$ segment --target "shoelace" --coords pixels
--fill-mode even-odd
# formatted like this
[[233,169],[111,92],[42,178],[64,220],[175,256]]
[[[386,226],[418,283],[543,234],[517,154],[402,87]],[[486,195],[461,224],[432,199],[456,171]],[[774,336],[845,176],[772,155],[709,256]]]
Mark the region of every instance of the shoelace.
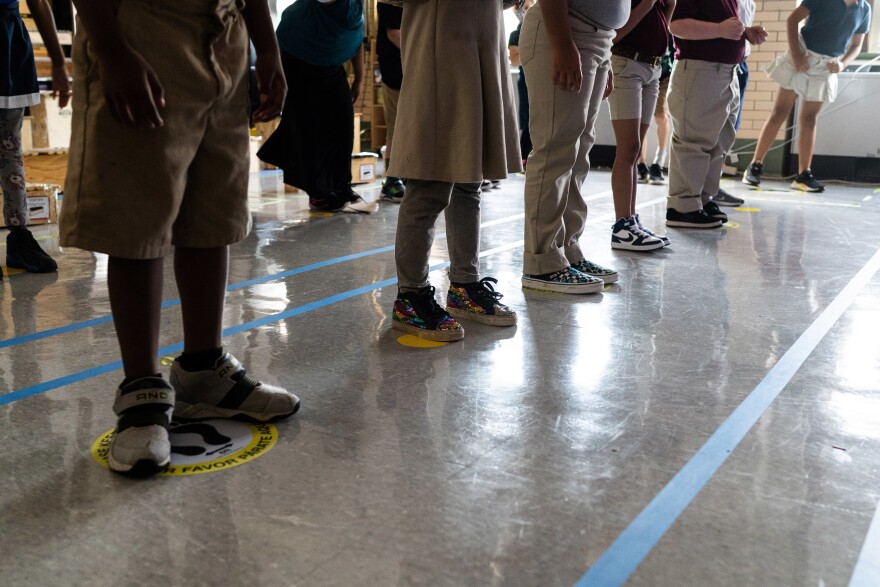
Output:
[[438,304],[435,298],[435,287],[429,286],[416,294],[409,294],[407,297],[418,315],[430,328],[434,328],[443,320],[448,316],[447,312]]
[[493,284],[497,284],[498,280],[491,277],[485,277],[474,285],[467,288],[468,294],[471,298],[476,300],[482,307],[491,307],[504,296],[495,290]]

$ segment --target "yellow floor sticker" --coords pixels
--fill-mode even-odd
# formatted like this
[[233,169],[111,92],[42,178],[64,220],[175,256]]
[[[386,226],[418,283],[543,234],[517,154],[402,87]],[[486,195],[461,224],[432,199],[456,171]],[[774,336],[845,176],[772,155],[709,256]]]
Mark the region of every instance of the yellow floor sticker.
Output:
[[[211,473],[228,469],[244,464],[263,455],[274,446],[278,438],[278,432],[274,425],[267,423],[251,423],[222,419],[214,419],[195,422],[173,422],[170,431],[172,450],[170,466],[158,476],[179,476]],[[108,456],[111,442],[115,429],[111,429],[96,440],[91,447],[91,454],[95,461],[104,467],[108,467]]]
[[735,229],[740,228],[740,224],[736,222],[730,221],[727,222],[720,227],[723,228],[728,229],[732,228]]
[[750,207],[736,207],[735,210],[741,212],[755,213],[760,211],[761,209],[760,208]]
[[445,346],[449,344],[448,342],[433,341],[427,340],[408,334],[398,338],[397,341],[400,345],[416,348],[433,348]]

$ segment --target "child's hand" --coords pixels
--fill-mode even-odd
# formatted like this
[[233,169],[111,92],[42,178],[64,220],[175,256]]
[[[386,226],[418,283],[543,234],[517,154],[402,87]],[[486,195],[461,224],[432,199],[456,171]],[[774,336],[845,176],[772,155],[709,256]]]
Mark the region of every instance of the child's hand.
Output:
[[555,85],[562,90],[577,93],[580,91],[582,83],[582,74],[580,53],[573,42],[558,48],[554,47],[552,54],[552,80]]
[[801,72],[807,72],[810,68],[809,63],[804,54],[799,52],[792,54],[792,60],[795,67],[796,71]]
[[759,45],[766,41],[768,37],[768,32],[763,26],[753,26],[745,28],[744,35],[749,43],[753,45]]
[[119,51],[112,59],[108,58],[100,60],[100,75],[104,90],[105,99],[113,117],[118,121],[136,128],[143,127],[151,129],[164,126],[164,122],[158,110],[165,108],[164,90],[156,74],[140,54],[127,47]]
[[745,27],[738,17],[731,17],[719,23],[720,27],[720,32],[719,37],[725,39],[737,41],[742,38],[745,30]]
[[57,97],[59,102],[59,108],[63,108],[69,103],[71,92],[69,79],[66,67],[63,63],[61,63],[52,67],[52,81],[53,97]]
[[841,62],[836,58],[827,61],[827,67],[830,73],[837,73],[841,72],[843,68]]
[[280,60],[277,51],[270,55],[262,56],[258,54],[255,65],[260,101],[260,105],[253,115],[254,121],[267,122],[279,116],[283,107],[287,91],[287,86]]

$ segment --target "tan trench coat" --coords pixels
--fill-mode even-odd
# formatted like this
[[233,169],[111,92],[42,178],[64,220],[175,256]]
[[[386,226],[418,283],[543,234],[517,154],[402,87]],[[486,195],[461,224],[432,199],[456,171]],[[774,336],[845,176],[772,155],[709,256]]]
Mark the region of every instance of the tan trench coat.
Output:
[[522,171],[518,131],[509,65],[507,59],[501,2],[497,0],[404,0],[403,4],[402,37],[403,81],[399,102],[390,174],[398,177],[459,183],[506,178],[508,173]]

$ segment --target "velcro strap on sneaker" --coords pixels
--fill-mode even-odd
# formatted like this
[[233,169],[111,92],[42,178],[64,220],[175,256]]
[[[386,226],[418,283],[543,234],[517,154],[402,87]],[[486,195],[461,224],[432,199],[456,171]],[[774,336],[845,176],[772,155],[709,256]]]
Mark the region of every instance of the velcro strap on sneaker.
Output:
[[236,383],[218,403],[216,407],[227,409],[232,409],[240,407],[260,384],[256,379],[247,375],[245,369],[241,369],[230,377]]
[[139,406],[129,410],[121,415],[117,423],[117,432],[121,432],[126,429],[133,427],[145,427],[155,425],[168,429],[170,424],[172,408],[166,407],[160,404],[147,404],[149,405]]
[[114,412],[118,415],[132,408],[153,405],[158,405],[167,408],[173,408],[175,399],[173,390],[164,379],[157,377],[143,377],[128,384],[119,390],[114,406]]
[[243,370],[241,363],[232,355],[229,353],[225,353],[217,362],[216,366],[214,368],[217,376],[221,378],[231,378],[236,373]]

